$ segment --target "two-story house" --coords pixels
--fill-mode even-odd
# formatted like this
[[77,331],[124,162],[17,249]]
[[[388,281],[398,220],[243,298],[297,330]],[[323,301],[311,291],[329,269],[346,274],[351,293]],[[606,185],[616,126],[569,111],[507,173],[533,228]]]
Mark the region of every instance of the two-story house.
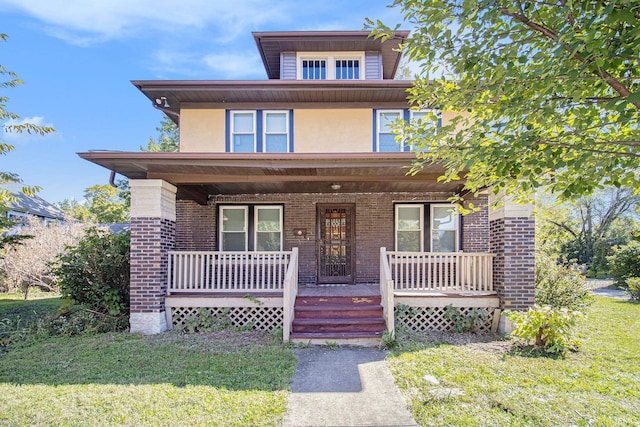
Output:
[[[451,327],[444,317],[445,306],[460,307],[462,316],[475,307],[487,312],[487,328],[496,327],[500,308],[524,309],[533,303],[533,222],[529,208],[505,204],[500,210],[487,209],[488,194],[470,201],[481,209],[462,218],[446,200],[461,189],[462,182],[438,182],[444,167],[431,164],[414,177],[405,174],[415,155],[398,141],[390,126],[395,120],[431,120],[431,115],[408,104],[406,91],[413,83],[394,79],[401,57],[398,48],[409,32],[399,31],[387,42],[371,39],[367,31],[320,31],[312,32],[258,32],[253,34],[269,80],[191,81],[136,81],[132,82],[153,104],[180,125],[180,149],[178,153],[89,152],[80,156],[131,179],[131,330],[154,334],[180,324],[201,306],[230,316],[235,323],[269,329],[283,327],[286,338],[315,341],[380,337],[383,328],[393,330],[393,307],[403,303],[417,308],[401,322],[420,330]],[[443,110],[436,119],[445,122],[453,115]]]

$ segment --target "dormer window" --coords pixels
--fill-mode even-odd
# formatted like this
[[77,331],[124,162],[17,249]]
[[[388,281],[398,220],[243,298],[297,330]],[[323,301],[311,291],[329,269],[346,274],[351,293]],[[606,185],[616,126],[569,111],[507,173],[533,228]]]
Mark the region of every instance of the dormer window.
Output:
[[363,67],[364,61],[364,52],[299,52],[297,55],[298,69],[297,78],[300,80],[355,80],[364,79]]

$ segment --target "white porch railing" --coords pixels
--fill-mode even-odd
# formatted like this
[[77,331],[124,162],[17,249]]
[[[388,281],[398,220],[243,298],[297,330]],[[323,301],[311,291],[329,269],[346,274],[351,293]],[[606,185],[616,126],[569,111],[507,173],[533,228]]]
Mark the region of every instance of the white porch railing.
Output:
[[298,290],[298,247],[291,248],[292,249],[289,267],[286,272],[283,287],[283,341],[288,343],[292,327],[292,323],[294,316],[294,308]]
[[169,255],[168,268],[168,294],[177,293],[191,293],[214,292],[236,293],[257,292],[283,292],[285,277],[290,261],[292,252],[216,252],[194,251],[170,251]]
[[381,304],[383,308],[383,315],[388,333],[389,332],[393,336],[395,328],[394,308],[394,282],[391,273],[386,248],[382,247],[380,249],[380,282]]
[[387,252],[388,259],[392,277],[396,291],[413,291],[450,292],[493,292],[493,262],[494,254],[482,253],[426,253],[404,252]]

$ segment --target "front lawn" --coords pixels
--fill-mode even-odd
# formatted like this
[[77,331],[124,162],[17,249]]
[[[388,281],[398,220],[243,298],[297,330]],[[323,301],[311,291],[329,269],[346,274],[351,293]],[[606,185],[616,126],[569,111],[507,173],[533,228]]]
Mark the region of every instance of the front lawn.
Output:
[[415,419],[420,425],[447,426],[636,426],[640,417],[640,305],[598,296],[595,304],[590,308],[583,329],[584,340],[581,352],[569,354],[565,359],[532,356],[505,343],[473,343],[455,345],[440,343],[416,351],[397,352],[387,359],[398,384],[405,396]]
[[[0,425],[13,426],[36,425],[146,425],[277,425],[281,423],[286,407],[285,399],[296,362],[291,350],[274,342],[272,335],[251,331],[223,332],[189,335],[170,333],[147,337],[125,333],[99,334],[87,336],[49,338],[12,344],[0,354]],[[6,305],[0,304],[0,318],[7,316]],[[18,304],[22,314],[29,310]],[[12,313],[17,306],[11,304]]]

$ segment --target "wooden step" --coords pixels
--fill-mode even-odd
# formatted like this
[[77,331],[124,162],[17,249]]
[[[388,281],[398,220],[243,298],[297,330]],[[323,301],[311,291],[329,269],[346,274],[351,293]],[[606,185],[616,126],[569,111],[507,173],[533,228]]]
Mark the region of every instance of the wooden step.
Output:
[[382,338],[382,332],[376,332],[362,331],[360,332],[342,332],[328,333],[324,332],[320,333],[302,332],[293,332],[290,337],[293,339],[307,339],[324,340],[331,341],[329,340],[348,339],[371,338]]
[[373,317],[371,318],[310,318],[294,319],[292,328],[293,332],[324,332],[328,333],[349,332],[382,332],[386,327],[384,320],[380,317]]
[[294,318],[347,318],[370,317],[382,317],[383,310],[381,305],[332,305],[326,304],[328,305],[305,305],[299,306],[297,304],[294,308]]

